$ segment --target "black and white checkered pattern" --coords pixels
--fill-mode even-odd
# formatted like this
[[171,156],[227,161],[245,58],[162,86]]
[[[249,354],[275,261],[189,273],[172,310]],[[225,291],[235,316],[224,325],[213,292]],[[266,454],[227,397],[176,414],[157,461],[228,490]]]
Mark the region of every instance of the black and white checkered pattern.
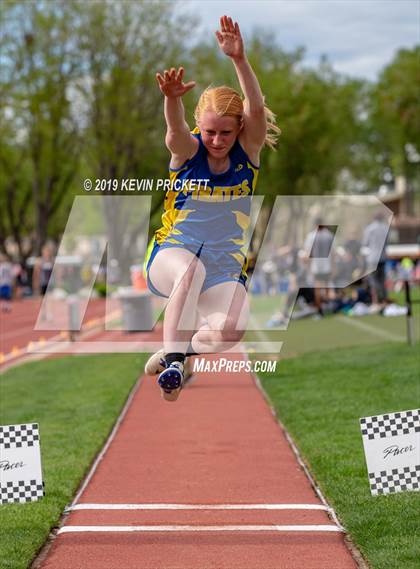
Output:
[[31,480],[30,481],[6,482],[0,489],[0,503],[3,504],[14,502],[21,503],[31,502],[43,497],[45,494],[43,481]]
[[382,470],[380,473],[369,473],[369,479],[372,495],[386,494],[403,491],[416,490],[420,490],[420,465],[415,465],[417,466],[393,469],[387,472]]
[[20,448],[27,445],[29,447],[39,443],[39,433],[38,424],[32,424],[12,425],[6,426],[0,426],[0,446],[5,449],[16,448]]
[[408,434],[411,432],[420,432],[420,409],[412,410],[387,414],[380,416],[365,417],[360,419],[361,428],[363,436],[367,436],[368,439],[382,438],[399,435]]

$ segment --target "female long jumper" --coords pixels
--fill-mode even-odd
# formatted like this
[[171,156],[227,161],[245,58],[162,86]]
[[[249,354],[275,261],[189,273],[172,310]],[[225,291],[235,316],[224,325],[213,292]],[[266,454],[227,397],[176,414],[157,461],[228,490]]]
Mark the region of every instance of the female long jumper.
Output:
[[270,110],[266,107],[258,81],[247,59],[239,27],[230,17],[222,16],[216,36],[220,48],[232,61],[244,95],[244,101],[235,90],[225,86],[207,88],[201,95],[194,113],[196,128],[191,132],[185,118],[182,96],[196,85],[193,81],[183,83],[184,68],[172,69],[156,75],[160,89],[165,96],[164,111],[167,127],[165,142],[171,154],[169,174],[173,188],[166,195],[161,227],[156,233],[146,263],[148,286],[153,293],[169,298],[164,317],[164,347],[150,358],[144,371],[149,374],[159,374],[158,381],[164,398],[171,401],[176,400],[184,382],[184,365],[186,357],[196,354],[221,352],[233,347],[240,341],[246,328],[249,310],[246,287],[247,265],[244,234],[249,224],[251,197],[255,189],[259,171],[260,153],[264,144],[274,147],[276,136],[280,131]]

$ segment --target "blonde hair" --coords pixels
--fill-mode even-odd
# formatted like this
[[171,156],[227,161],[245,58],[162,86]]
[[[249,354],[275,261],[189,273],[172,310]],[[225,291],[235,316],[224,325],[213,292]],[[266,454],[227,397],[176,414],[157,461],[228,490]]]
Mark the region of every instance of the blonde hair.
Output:
[[[231,87],[224,86],[218,87],[208,87],[201,95],[194,112],[194,118],[198,124],[202,112],[207,111],[212,111],[221,116],[228,116],[237,117],[239,124],[243,118],[243,101],[239,93]],[[264,108],[267,126],[267,132],[265,140],[265,144],[274,150],[281,131],[276,122],[276,116],[266,105]]]

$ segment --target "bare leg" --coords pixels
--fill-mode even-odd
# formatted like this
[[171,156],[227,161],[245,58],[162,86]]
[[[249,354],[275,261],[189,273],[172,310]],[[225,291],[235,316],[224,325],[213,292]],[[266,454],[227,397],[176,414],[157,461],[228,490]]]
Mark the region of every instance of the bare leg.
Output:
[[314,293],[315,306],[318,312],[318,314],[322,315],[322,293],[323,289],[321,289],[321,283],[316,281],[315,280]]
[[215,285],[200,295],[198,309],[201,316],[207,320],[207,324],[202,326],[193,336],[191,342],[193,349],[198,353],[212,353],[223,352],[236,346],[241,340],[247,325],[249,314],[249,304],[246,289],[242,284],[231,281]]
[[205,269],[203,264],[193,253],[181,248],[168,248],[158,252],[149,270],[149,277],[156,290],[170,297],[166,307],[163,332],[164,336],[164,353],[186,353],[195,325],[197,317],[197,305],[203,283],[205,279]]

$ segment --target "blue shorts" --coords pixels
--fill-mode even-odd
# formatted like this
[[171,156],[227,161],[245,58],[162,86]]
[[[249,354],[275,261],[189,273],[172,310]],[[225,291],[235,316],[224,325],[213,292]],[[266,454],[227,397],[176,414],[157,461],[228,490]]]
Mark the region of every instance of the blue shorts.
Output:
[[152,293],[165,298],[169,298],[160,292],[152,285],[149,275],[149,270],[154,259],[159,250],[171,248],[179,248],[187,250],[197,256],[202,262],[206,270],[206,276],[202,288],[202,292],[218,284],[225,282],[238,282],[246,286],[247,279],[247,275],[243,265],[228,252],[224,251],[207,250],[203,245],[199,246],[182,245],[169,243],[165,243],[159,244],[155,241],[146,265],[147,283],[149,289]]
[[11,300],[12,296],[12,287],[9,285],[2,285],[0,288],[0,299],[9,300]]

